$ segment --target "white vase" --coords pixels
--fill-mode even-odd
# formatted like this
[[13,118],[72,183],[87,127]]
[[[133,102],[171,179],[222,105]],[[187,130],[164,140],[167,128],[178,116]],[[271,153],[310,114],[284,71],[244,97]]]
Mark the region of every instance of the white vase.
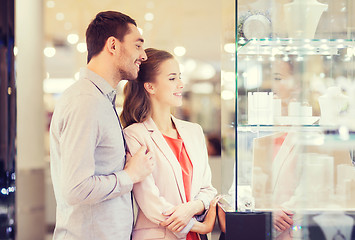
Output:
[[315,0],[294,0],[292,3],[288,3],[284,5],[285,16],[287,29],[288,30],[288,34],[290,38],[310,38],[310,39],[314,38],[315,33],[321,16],[324,11],[328,9],[328,5],[320,3]]

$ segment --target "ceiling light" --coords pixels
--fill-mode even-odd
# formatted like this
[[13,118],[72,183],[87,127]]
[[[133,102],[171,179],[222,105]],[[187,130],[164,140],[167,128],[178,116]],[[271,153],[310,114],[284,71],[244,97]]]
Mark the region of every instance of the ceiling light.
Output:
[[225,52],[230,53],[235,53],[235,43],[226,43],[224,46],[224,48]]
[[59,22],[60,21],[64,20],[64,14],[60,12],[56,14],[56,18]]
[[289,55],[286,55],[281,59],[286,62],[290,60],[288,56]]
[[154,14],[149,12],[147,13],[146,13],[144,17],[146,21],[152,21],[154,18]]
[[49,8],[54,8],[55,6],[55,2],[51,0],[49,0],[48,2],[47,0],[46,6]]
[[196,83],[191,86],[191,88],[192,92],[198,94],[210,94],[212,93],[214,88],[212,84],[210,83]]
[[195,70],[197,65],[196,61],[192,59],[187,59],[189,60],[185,61],[184,66],[186,67],[186,71],[189,72],[191,72]]
[[187,62],[188,64],[188,60],[186,63],[185,61],[185,67],[187,71],[188,76],[192,79],[199,80],[207,80],[212,78],[215,76],[216,72],[215,68],[210,64],[205,62],[190,60],[188,65],[186,65]]
[[69,34],[67,37],[67,41],[71,44],[76,44],[78,42],[79,38],[80,37],[76,34]]
[[18,49],[15,45],[13,49],[14,56],[17,56],[18,52]]
[[236,79],[235,73],[233,72],[226,72],[222,71],[222,85],[225,82],[229,82],[234,83]]
[[78,43],[77,46],[77,50],[81,53],[83,53],[87,51],[87,47],[86,43]]
[[47,57],[53,57],[55,55],[56,51],[57,50],[53,47],[46,47],[44,50],[44,55]]
[[208,64],[204,64],[202,65],[201,65],[198,72],[199,72],[200,79],[209,79],[213,77],[216,73],[216,71],[212,65]]
[[229,90],[223,90],[221,93],[221,98],[224,100],[233,100],[235,96],[235,93]]
[[43,89],[45,93],[61,93],[76,81],[72,78],[47,78],[49,79],[45,79],[43,83]]
[[177,46],[176,48],[175,46],[174,53],[178,56],[184,56],[186,52],[186,49],[182,46]]

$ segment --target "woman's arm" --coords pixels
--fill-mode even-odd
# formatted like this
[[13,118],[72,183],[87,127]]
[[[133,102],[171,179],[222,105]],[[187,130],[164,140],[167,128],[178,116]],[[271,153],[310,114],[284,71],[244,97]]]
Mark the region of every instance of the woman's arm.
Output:
[[[168,218],[163,214],[175,207],[175,206],[169,202],[163,197],[161,196],[159,188],[156,186],[154,178],[152,174],[149,174],[143,181],[137,183],[133,186],[133,190],[134,196],[139,207],[146,217],[152,222],[158,225],[162,222],[166,220]],[[145,144],[143,139],[138,139],[125,131],[126,142],[129,149],[130,154],[135,154],[141,146]],[[183,229],[179,232],[172,232],[178,237],[184,237],[190,230],[193,224],[196,220],[190,217],[187,222]]]
[[192,227],[191,231],[194,232],[201,234],[206,234],[212,232],[215,223],[216,215],[216,207],[218,202],[221,197],[222,196],[217,196],[211,201],[209,209],[205,218],[203,222],[195,222],[194,226]]
[[205,208],[203,202],[200,200],[194,200],[189,202],[181,204],[171,209],[164,213],[164,215],[168,217],[164,222],[160,223],[161,226],[166,227],[170,230],[175,232],[179,232],[188,224],[190,220],[193,216],[198,215],[204,212]]
[[221,230],[221,231],[225,233],[226,231],[226,225],[225,212],[218,204],[217,206],[217,210],[218,220],[219,226]]
[[211,171],[208,162],[208,157],[204,134],[201,127],[196,124],[194,129],[195,133],[195,139],[201,144],[194,150],[200,153],[201,151],[200,157],[198,160],[198,165],[195,165],[197,171],[199,171],[198,176],[200,176],[198,180],[199,187],[199,191],[190,202],[182,204],[172,209],[166,214],[170,217],[165,221],[160,224],[161,225],[168,228],[169,230],[179,232],[187,223],[189,219],[196,215],[197,221],[202,221],[205,216],[201,216],[199,220],[197,215],[205,214],[205,210],[208,209],[210,202],[216,194],[216,190],[212,187],[211,182]]

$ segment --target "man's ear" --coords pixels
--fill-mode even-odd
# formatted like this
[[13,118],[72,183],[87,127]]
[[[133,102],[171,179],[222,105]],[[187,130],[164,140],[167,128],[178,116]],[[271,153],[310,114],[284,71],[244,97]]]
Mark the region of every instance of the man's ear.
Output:
[[148,82],[146,82],[145,84],[144,82],[144,87],[146,91],[150,94],[155,94],[155,89],[152,83]]
[[105,47],[110,54],[115,55],[116,55],[119,49],[118,44],[119,46],[119,40],[112,36],[110,37],[106,40],[106,42]]

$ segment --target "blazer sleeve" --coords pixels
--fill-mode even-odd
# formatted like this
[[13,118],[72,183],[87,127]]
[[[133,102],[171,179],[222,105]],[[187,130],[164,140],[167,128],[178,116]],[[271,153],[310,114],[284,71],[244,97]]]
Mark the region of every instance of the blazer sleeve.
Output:
[[[167,219],[167,217],[163,215],[164,212],[174,207],[174,205],[167,201],[164,197],[160,196],[160,192],[158,188],[155,184],[154,176],[150,174],[142,181],[133,185],[133,193],[137,203],[139,207],[147,218],[154,223],[159,224]],[[139,138],[132,135],[127,131],[124,131],[126,141],[128,150],[132,156],[137,152],[142,145],[146,145],[143,139],[137,139]],[[182,231],[178,232],[172,232],[176,237],[180,238],[184,238],[191,229],[196,221],[193,217]],[[140,134],[143,135],[144,133]]]
[[201,144],[202,144],[201,149],[202,149],[201,158],[201,166],[203,170],[201,182],[202,182],[199,193],[193,198],[196,200],[201,200],[205,207],[206,211],[209,207],[211,201],[217,193],[217,191],[212,185],[211,180],[212,176],[210,167],[208,161],[208,155],[205,138],[203,131],[200,125],[198,125],[199,133],[200,138],[202,139]]

